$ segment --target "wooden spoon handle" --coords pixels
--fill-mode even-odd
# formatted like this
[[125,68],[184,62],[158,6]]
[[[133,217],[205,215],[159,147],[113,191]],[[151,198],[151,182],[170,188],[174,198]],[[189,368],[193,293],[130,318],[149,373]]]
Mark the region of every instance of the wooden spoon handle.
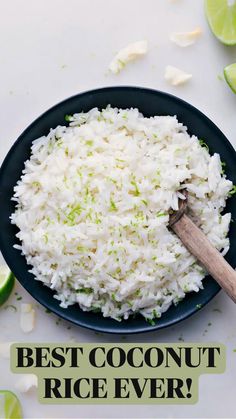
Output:
[[192,221],[185,213],[176,223],[171,226],[172,229],[181,240],[190,253],[194,255],[205,267],[209,273],[219,284],[236,304],[236,272],[227,262],[217,249],[213,246],[205,235]]

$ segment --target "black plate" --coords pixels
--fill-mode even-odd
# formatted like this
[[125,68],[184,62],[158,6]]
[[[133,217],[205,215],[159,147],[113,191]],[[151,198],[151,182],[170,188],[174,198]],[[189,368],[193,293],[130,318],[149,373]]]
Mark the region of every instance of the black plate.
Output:
[[[184,300],[177,306],[172,306],[157,322],[155,326],[150,326],[141,316],[120,322],[105,318],[98,314],[81,311],[77,305],[64,309],[60,307],[57,300],[53,298],[53,292],[41,283],[33,279],[33,275],[29,273],[25,259],[18,251],[13,248],[13,244],[17,242],[15,235],[18,229],[9,223],[9,216],[14,210],[14,203],[11,199],[13,192],[13,188],[20,176],[25,162],[30,157],[30,147],[33,140],[48,133],[51,127],[65,124],[64,115],[78,112],[87,111],[96,106],[102,108],[108,105],[124,108],[137,107],[147,117],[155,115],[177,115],[179,121],[187,125],[189,134],[195,134],[207,143],[211,153],[218,152],[226,163],[226,174],[236,185],[236,154],[233,148],[221,131],[202,113],[189,104],[178,98],[165,93],[144,88],[128,87],[108,87],[79,94],[64,101],[51,108],[30,125],[17,140],[7,155],[0,170],[0,248],[7,263],[25,289],[39,302],[59,316],[76,324],[94,330],[113,333],[134,333],[151,331],[172,325],[188,317],[197,311],[199,306],[203,307],[219,292],[220,288],[216,282],[208,276],[204,280],[204,289],[197,293],[188,294]],[[231,224],[230,235],[231,246],[226,259],[235,267],[236,261],[236,223]],[[236,197],[228,200],[227,211],[232,212],[232,216],[236,221]]]

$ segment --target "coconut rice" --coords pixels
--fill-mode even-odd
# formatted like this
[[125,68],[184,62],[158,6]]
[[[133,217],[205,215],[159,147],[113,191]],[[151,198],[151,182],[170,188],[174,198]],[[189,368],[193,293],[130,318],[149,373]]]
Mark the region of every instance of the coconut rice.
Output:
[[190,215],[194,214],[204,232],[216,248],[224,254],[229,250],[228,232],[231,214],[221,215],[232,184],[223,173],[219,154],[210,155],[203,141],[187,133],[187,129],[174,116],[158,116],[146,118],[136,109],[117,109],[109,106],[101,111],[95,108],[87,112],[65,117],[70,126],[59,126],[33,142],[30,159],[26,161],[23,173],[14,190],[16,209],[10,219],[19,229],[17,236],[22,245],[15,245],[25,257],[35,278],[55,291],[55,297],[65,309],[76,302],[85,311],[101,311],[105,317],[109,316],[117,320],[126,319],[133,313],[141,313],[148,321],[160,317],[173,303],[177,304],[189,291],[199,292],[206,272],[186,249],[177,236],[168,227],[169,211],[178,209],[178,199],[183,197],[180,191],[184,188],[188,189]]

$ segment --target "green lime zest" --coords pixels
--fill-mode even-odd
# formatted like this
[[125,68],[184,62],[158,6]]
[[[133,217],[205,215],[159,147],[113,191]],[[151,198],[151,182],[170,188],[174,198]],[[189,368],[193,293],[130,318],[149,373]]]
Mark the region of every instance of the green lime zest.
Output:
[[81,289],[77,289],[76,292],[77,293],[83,293],[88,295],[92,293],[93,293],[93,289],[91,288],[79,288]]
[[64,118],[66,122],[71,122],[73,119],[74,118],[70,115],[66,114]]
[[235,195],[236,193],[236,185],[233,185],[232,189],[230,190],[229,195],[231,197]]
[[117,208],[115,203],[111,197],[110,200],[110,210],[113,211],[117,211]]
[[133,185],[135,189],[134,191],[134,195],[136,196],[139,196],[140,194],[140,192],[136,182],[133,180],[131,182],[132,187]]
[[156,217],[161,217],[169,215],[167,213],[167,212],[158,212],[156,215]]
[[206,148],[209,153],[209,147],[203,139],[199,139],[199,143],[201,146],[202,147]]

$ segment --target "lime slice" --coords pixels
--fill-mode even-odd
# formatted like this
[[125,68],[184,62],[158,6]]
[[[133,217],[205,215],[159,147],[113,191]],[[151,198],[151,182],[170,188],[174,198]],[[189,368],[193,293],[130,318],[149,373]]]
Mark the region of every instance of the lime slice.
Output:
[[224,75],[227,82],[230,87],[235,94],[236,92],[236,63],[229,65],[228,66],[224,68]]
[[8,265],[2,265],[4,266],[0,266],[0,306],[5,303],[5,302],[8,298],[13,288],[14,284],[14,276],[7,266]]
[[236,45],[236,0],[205,0],[205,9],[207,18],[211,29],[214,35],[223,43],[227,45]]
[[18,399],[15,394],[9,391],[0,391],[0,418],[7,419],[22,419],[22,411],[20,403]]

